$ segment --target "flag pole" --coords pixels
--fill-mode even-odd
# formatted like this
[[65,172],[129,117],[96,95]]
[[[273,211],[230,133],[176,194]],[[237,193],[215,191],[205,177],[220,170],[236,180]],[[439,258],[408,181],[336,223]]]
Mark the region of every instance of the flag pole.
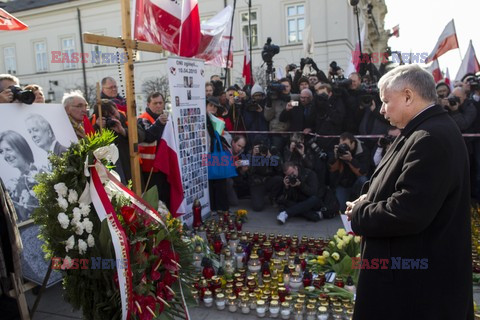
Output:
[[[230,32],[228,49],[227,54],[227,59],[225,69],[225,87],[228,87],[230,84],[230,78],[228,70],[228,66],[230,59],[230,51],[232,42],[233,30],[233,25],[236,7],[236,0],[234,0],[233,7],[233,9],[231,21],[231,25]],[[233,58],[233,53],[232,55],[232,60]]]
[[249,0],[249,5],[248,3],[249,8],[248,19],[249,17],[248,23],[249,21],[249,48],[250,64],[249,69],[250,67],[250,82],[252,85],[253,81],[253,70],[252,49],[252,39],[251,20],[251,12],[252,0]]

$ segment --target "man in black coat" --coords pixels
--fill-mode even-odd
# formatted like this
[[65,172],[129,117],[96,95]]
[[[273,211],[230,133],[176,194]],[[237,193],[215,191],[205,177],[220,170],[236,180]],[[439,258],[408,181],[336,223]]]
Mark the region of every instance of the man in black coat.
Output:
[[354,319],[433,319],[447,319],[456,320],[473,319],[472,273],[470,216],[469,164],[467,151],[459,129],[443,108],[435,104],[436,99],[435,84],[432,76],[417,65],[407,65],[396,68],[383,76],[378,85],[383,103],[381,112],[390,123],[403,131],[395,140],[364,189],[365,193],[349,205],[346,212],[351,220],[353,232],[362,237],[361,267],[357,291]]

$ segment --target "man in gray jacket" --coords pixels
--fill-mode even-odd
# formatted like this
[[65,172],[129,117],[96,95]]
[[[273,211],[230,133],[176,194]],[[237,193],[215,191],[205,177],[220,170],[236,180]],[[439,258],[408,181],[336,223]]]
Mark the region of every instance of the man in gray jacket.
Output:
[[[275,92],[274,97],[272,97],[271,92],[267,92],[267,104],[264,111],[265,120],[269,121],[269,131],[274,132],[283,132],[288,131],[289,127],[289,122],[280,122],[280,115],[285,109],[287,104],[292,100],[299,101],[299,94],[290,94],[291,88],[291,84],[290,80],[286,78],[283,78],[278,81],[283,86],[283,90],[280,94]],[[282,152],[288,137],[288,135],[284,134],[273,134],[271,137],[272,146],[274,146],[281,152]]]

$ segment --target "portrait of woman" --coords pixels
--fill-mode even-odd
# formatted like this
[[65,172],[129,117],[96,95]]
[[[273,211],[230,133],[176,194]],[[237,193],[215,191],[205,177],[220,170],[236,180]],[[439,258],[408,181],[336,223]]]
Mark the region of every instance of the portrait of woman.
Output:
[[12,130],[8,130],[0,133],[0,155],[10,167],[20,170],[20,174],[18,178],[9,180],[5,183],[15,207],[19,221],[27,220],[35,208],[38,207],[38,200],[34,197],[33,186],[37,184],[34,178],[38,171],[34,164],[34,158],[32,150],[22,135]]

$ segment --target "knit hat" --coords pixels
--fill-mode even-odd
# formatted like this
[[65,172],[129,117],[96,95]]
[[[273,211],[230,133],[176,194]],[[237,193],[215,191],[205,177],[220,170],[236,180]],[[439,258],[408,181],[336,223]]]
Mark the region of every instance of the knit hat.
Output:
[[258,84],[254,84],[254,86],[252,88],[251,92],[251,96],[252,96],[257,93],[265,94],[263,88]]

